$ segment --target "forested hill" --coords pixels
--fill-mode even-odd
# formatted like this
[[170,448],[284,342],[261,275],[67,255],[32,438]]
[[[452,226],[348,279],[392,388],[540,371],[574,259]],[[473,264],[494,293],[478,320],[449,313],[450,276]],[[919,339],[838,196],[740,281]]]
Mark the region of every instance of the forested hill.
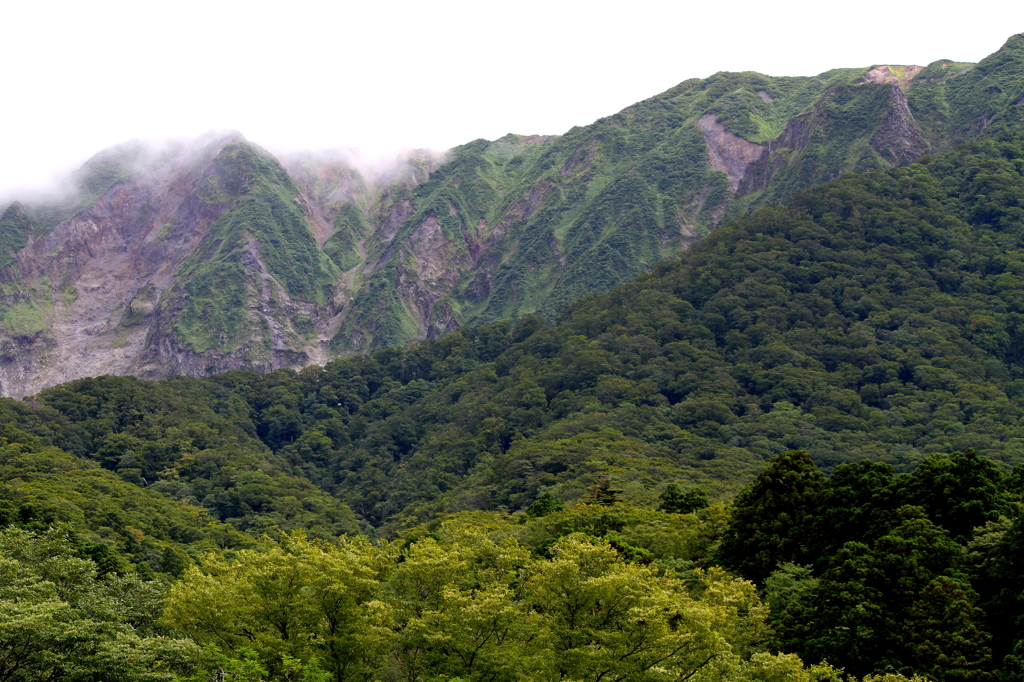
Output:
[[775,453],[794,448],[806,450],[824,469],[866,457],[908,471],[930,453],[974,449],[1008,466],[1024,462],[1022,415],[1024,342],[1021,292],[1024,274],[1024,150],[1020,137],[1005,137],[897,170],[847,176],[797,195],[786,206],[770,206],[711,235],[686,256],[612,292],[576,303],[559,326],[546,326],[537,318],[467,330],[440,340],[338,362],[302,373],[230,374],[211,379],[247,395],[271,446],[375,525],[400,514],[493,507],[525,508],[543,489],[572,500],[604,473],[611,473],[633,501],[651,503],[661,486],[673,479],[703,483],[721,495],[736,490]]

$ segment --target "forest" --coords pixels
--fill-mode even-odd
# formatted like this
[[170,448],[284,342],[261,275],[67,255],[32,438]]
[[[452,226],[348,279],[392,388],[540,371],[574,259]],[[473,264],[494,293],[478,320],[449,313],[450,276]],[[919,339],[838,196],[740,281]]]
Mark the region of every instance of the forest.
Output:
[[0,680],[72,680],[843,680],[847,679],[1020,680],[1024,673],[1024,575],[1021,570],[1024,410],[1024,137],[1004,134],[902,168],[844,176],[729,222],[673,261],[605,294],[572,303],[554,321],[532,316],[459,331],[439,339],[292,371],[227,373],[200,379],[89,378],[55,386],[23,401],[0,399],[0,650]]

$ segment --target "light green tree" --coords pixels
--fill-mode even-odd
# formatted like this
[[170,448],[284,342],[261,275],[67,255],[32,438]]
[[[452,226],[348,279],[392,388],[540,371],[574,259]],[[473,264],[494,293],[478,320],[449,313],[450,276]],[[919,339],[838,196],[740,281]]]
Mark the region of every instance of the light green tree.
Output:
[[378,602],[379,574],[384,564],[383,553],[364,541],[342,538],[336,545],[295,535],[276,543],[267,540],[262,550],[243,550],[229,560],[219,555],[206,556],[199,567],[191,568],[171,590],[165,615],[166,622],[188,635],[196,644],[212,646],[235,663],[253,658],[272,680],[288,672],[310,676],[325,672],[333,681],[368,679],[379,666],[386,647],[386,631],[379,625],[384,605]]
[[611,546],[574,533],[559,540],[552,549],[553,560],[538,566],[527,587],[535,609],[545,618],[545,635],[550,654],[546,679],[567,679],[600,682],[606,680],[653,682],[686,679],[721,679],[741,666],[743,656],[764,631],[766,608],[759,602],[752,583],[730,577],[719,569],[697,572],[699,582],[692,590],[680,580],[658,575],[650,568],[623,562]]
[[108,575],[98,579],[95,562],[75,555],[74,535],[67,527],[57,526],[39,534],[13,528],[0,531],[0,682],[22,682],[64,679],[108,679],[129,682],[157,682],[194,671],[202,663],[202,652],[193,643],[163,636],[155,626],[154,617],[159,612],[164,590],[159,584],[130,575]]
[[406,548],[391,577],[389,589],[395,638],[393,663],[401,679],[416,680],[432,674],[477,681],[519,680],[528,679],[537,666],[537,658],[544,655],[535,637],[541,622],[521,598],[522,575],[535,561],[524,547],[510,540],[494,540],[480,529],[464,525],[451,524],[443,530],[441,539],[425,538]]

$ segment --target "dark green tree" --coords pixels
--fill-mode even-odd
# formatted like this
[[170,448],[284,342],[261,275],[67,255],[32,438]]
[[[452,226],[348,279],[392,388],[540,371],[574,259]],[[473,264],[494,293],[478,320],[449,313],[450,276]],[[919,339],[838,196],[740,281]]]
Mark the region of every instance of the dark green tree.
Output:
[[869,542],[885,532],[884,515],[892,510],[895,499],[890,490],[894,475],[892,465],[865,460],[860,462],[837,466],[823,487],[810,524],[810,532],[807,541],[811,549],[809,557],[824,566],[832,555],[844,544],[851,541]]
[[949,531],[958,542],[968,542],[974,529],[1013,511],[1010,500],[1005,492],[1006,486],[1005,476],[994,462],[969,449],[963,452],[933,455],[927,458],[903,481],[898,494],[905,503],[924,507],[933,521]]
[[936,682],[979,682],[992,679],[990,668],[992,654],[989,645],[990,636],[979,627],[984,613],[974,605],[977,595],[958,581],[946,576],[938,576],[927,585],[911,608],[904,623],[902,639],[908,652],[903,659],[908,665],[905,672],[923,674]]
[[526,512],[527,516],[534,517],[542,517],[561,510],[565,508],[564,502],[549,492],[545,492],[527,508]]
[[609,506],[619,502],[621,498],[622,489],[612,487],[610,475],[601,475],[596,483],[587,488],[586,498],[598,504]]
[[[826,660],[856,675],[864,675],[873,671],[905,668],[911,654],[906,643],[910,632],[918,632],[921,657],[927,658],[933,636],[926,631],[928,615],[922,605],[926,589],[935,579],[955,570],[963,563],[964,549],[950,539],[948,532],[931,522],[920,507],[904,506],[893,512],[889,531],[870,545],[860,542],[848,542],[832,557],[807,610],[804,625],[812,624],[796,633],[780,632],[781,639],[794,643],[797,653],[813,661]],[[941,593],[952,599],[953,591],[943,582],[928,593],[936,597]],[[956,610],[961,607],[949,605],[935,608]],[[970,661],[980,661],[976,652],[971,652]],[[975,636],[964,630],[968,639]],[[962,627],[972,628],[973,621]],[[971,618],[979,614],[970,610]],[[807,636],[793,637],[803,632]]]
[[661,501],[659,508],[667,513],[688,514],[707,507],[710,505],[707,493],[701,488],[693,488],[683,493],[675,483],[671,483],[666,486],[665,491],[658,496]]
[[722,544],[720,555],[722,562],[755,582],[761,582],[782,562],[800,562],[806,559],[808,530],[825,479],[807,453],[800,451],[787,451],[772,459],[767,468],[746,488],[736,498],[733,508],[733,518]]

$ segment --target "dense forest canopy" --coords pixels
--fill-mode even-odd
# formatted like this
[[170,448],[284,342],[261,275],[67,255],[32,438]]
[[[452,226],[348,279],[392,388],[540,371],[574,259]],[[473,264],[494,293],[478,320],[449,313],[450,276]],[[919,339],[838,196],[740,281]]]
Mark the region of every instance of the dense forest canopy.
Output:
[[211,538],[196,537],[179,564],[162,563],[140,544],[119,550],[88,540],[89,529],[58,522],[41,525],[20,509],[0,536],[0,639],[8,649],[0,664],[4,679],[159,680],[651,680],[687,679],[798,682],[928,679],[938,682],[1017,680],[1024,671],[1024,574],[1021,569],[1024,468],[1009,476],[974,452],[932,455],[909,475],[867,460],[838,466],[827,479],[804,452],[790,451],[775,457],[729,508],[709,504],[699,495],[666,490],[658,510],[627,505],[607,477],[588,488],[580,504],[568,507],[548,494],[524,512],[462,512],[407,530],[393,543],[350,536],[316,540],[297,532],[209,550]]

